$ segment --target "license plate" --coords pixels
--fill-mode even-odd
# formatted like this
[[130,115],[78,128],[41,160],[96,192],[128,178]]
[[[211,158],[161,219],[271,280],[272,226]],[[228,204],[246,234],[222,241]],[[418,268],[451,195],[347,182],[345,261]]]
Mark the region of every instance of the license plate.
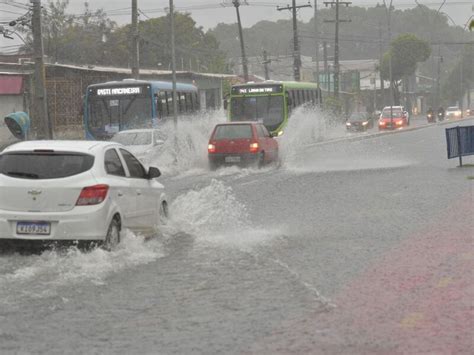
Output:
[[225,157],[225,162],[228,163],[236,163],[241,161],[241,157],[239,156],[229,156]]
[[51,230],[50,222],[17,222],[17,229],[16,227],[17,234],[28,235],[49,235]]

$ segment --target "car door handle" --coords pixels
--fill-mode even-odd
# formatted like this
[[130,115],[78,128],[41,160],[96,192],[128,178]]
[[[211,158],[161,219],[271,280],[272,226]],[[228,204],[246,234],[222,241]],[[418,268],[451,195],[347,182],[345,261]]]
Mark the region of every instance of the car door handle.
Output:
[[142,194],[141,190],[138,190],[136,191],[137,195],[141,195]]
[[123,195],[123,194],[120,190],[117,195],[120,197],[124,196]]

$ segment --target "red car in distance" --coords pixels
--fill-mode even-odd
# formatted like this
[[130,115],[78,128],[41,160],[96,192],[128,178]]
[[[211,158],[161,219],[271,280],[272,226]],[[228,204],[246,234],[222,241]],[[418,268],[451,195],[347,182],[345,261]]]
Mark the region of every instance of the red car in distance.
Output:
[[209,166],[213,170],[222,165],[237,165],[241,166],[256,165],[261,168],[265,164],[278,161],[278,143],[268,131],[262,123],[256,122],[231,122],[216,125],[209,140],[208,147],[208,152]]
[[378,123],[379,130],[389,130],[398,129],[409,126],[408,114],[404,111],[399,108],[400,107],[395,108],[394,106],[391,111],[390,107],[386,107],[382,112],[380,117]]

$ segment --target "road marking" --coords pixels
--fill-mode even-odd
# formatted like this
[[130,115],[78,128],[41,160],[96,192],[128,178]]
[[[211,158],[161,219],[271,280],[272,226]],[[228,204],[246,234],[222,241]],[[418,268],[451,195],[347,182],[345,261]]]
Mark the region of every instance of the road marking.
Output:
[[402,327],[405,328],[412,328],[416,327],[419,323],[419,322],[423,320],[424,317],[422,313],[418,312],[417,312],[410,314],[407,316],[400,322]]
[[443,277],[438,283],[436,287],[439,288],[444,288],[451,284],[453,281],[454,280],[450,277]]

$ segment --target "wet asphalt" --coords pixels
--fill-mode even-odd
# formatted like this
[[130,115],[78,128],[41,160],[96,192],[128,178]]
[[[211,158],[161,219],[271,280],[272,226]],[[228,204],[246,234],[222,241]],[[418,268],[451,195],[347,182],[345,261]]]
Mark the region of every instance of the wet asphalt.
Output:
[[[419,353],[473,353],[472,316],[468,316],[472,298],[473,226],[473,167],[457,168],[457,160],[446,160],[445,125],[433,125],[419,130],[359,139],[299,147],[286,155],[281,168],[269,167],[259,170],[227,170],[184,176],[164,176],[162,180],[168,191],[173,216],[160,235],[148,242],[134,236],[119,250],[111,253],[102,252],[54,251],[41,254],[4,254],[0,256],[0,352],[46,354],[82,353],[95,354],[131,354],[312,353],[316,354]],[[474,157],[465,157],[465,163],[474,163]]]

